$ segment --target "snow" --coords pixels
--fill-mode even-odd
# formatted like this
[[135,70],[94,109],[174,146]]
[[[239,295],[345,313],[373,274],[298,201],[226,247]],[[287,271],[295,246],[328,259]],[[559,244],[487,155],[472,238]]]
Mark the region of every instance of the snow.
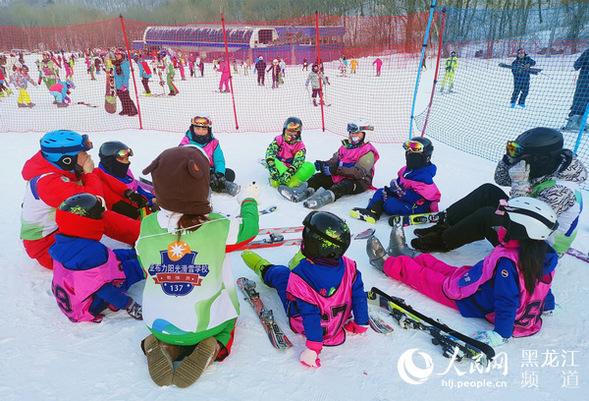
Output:
[[[469,361],[455,362],[445,358],[425,333],[402,329],[390,318],[389,323],[396,331],[386,336],[370,331],[364,335],[350,336],[342,346],[324,349],[321,355],[322,368],[314,370],[301,366],[297,356],[304,347],[304,337],[291,332],[276,291],[265,286],[242,262],[238,252],[230,254],[236,280],[240,275],[256,280],[262,300],[274,313],[278,322],[294,345],[291,350],[279,351],[272,347],[251,307],[243,300],[232,353],[223,363],[214,363],[191,388],[158,387],[151,381],[139,342],[150,333],[143,323],[132,319],[124,312],[108,313],[101,324],[71,323],[60,311],[51,292],[51,273],[26,256],[19,237],[21,200],[26,186],[20,175],[24,162],[38,150],[40,133],[4,132],[1,158],[0,199],[5,215],[0,241],[1,271],[5,281],[0,288],[0,306],[4,314],[0,324],[0,400],[87,400],[240,399],[279,398],[289,400],[396,400],[417,397],[425,399],[496,399],[513,400],[532,396],[540,400],[580,400],[589,388],[589,356],[587,308],[584,303],[589,287],[585,278],[588,265],[568,255],[559,262],[553,288],[557,301],[564,309],[559,315],[544,319],[543,329],[535,336],[515,339],[496,349],[499,355],[488,371],[480,372]],[[276,133],[218,134],[229,167],[237,171],[237,182],[243,185],[250,181],[263,182],[262,207],[278,205],[277,212],[260,217],[260,227],[299,226],[308,211],[300,204],[289,203],[267,184],[267,172],[256,162],[281,126],[277,124]],[[480,329],[491,329],[492,325],[482,320],[463,318],[455,311],[438,304],[401,283],[385,276],[368,264],[364,241],[354,241],[346,255],[357,261],[367,290],[374,286],[404,299],[417,310],[441,320],[451,327],[469,335]],[[493,182],[494,163],[462,152],[434,140],[435,148],[433,160],[438,167],[436,181],[442,192],[441,208],[446,207],[484,182]],[[179,129],[176,134],[131,129],[89,133],[95,147],[90,153],[97,164],[99,145],[108,140],[121,140],[133,149],[132,168],[137,176],[163,149],[177,145],[184,133]],[[386,185],[404,163],[403,152],[398,144],[375,144],[381,155],[373,182],[378,187]],[[308,150],[308,160],[327,159],[339,146],[340,136],[306,129],[302,134]],[[366,193],[341,199],[323,208],[346,219],[354,234],[370,226],[349,216],[350,208],[366,205],[371,195]],[[486,241],[479,241],[446,254],[435,255],[453,265],[474,264],[492,249]],[[297,250],[293,247],[259,251],[274,263],[287,263]],[[575,248],[589,252],[589,222],[586,213],[581,217]],[[215,211],[238,214],[238,203],[227,195],[213,195]],[[390,231],[385,218],[375,224],[377,237],[386,245]],[[136,284],[129,294],[140,301],[143,284]],[[50,116],[56,109],[44,108],[39,117]],[[310,105],[302,104],[292,114],[302,113]],[[413,238],[411,227],[405,231],[409,240]]]

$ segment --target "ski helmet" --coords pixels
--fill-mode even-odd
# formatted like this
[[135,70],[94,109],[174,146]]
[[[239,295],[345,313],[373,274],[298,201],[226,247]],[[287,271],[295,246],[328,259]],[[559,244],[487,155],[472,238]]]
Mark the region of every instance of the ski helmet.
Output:
[[404,143],[403,147],[406,153],[416,152],[417,153],[421,153],[429,158],[431,158],[434,148],[433,144],[428,138],[420,137],[414,137]]
[[[202,144],[206,144],[212,140],[212,122],[209,115],[204,113],[197,113],[191,120],[191,125],[190,129],[191,135],[191,139],[196,142]],[[200,136],[195,134],[193,128],[194,126],[199,127],[206,127],[208,130],[208,134],[204,136]]]
[[310,258],[324,258],[337,259],[341,258],[349,247],[351,238],[350,231],[345,221],[334,214],[329,212],[317,211],[313,211],[306,216],[303,222],[304,229],[302,234],[303,240],[303,245],[301,248],[303,255]]
[[[282,134],[284,139],[287,143],[291,144],[300,140],[301,138],[302,125],[302,121],[297,117],[290,117],[286,119],[283,127]],[[286,134],[286,129],[298,132],[298,136],[289,139]]]
[[314,72],[318,72],[319,70],[319,66],[317,64],[313,64],[312,67],[312,71]]
[[512,157],[525,159],[530,165],[530,178],[537,178],[555,172],[562,161],[563,137],[561,132],[554,129],[543,127],[538,127],[524,132],[516,138],[516,140],[507,144],[507,154]]
[[359,132],[363,132],[364,134],[363,142],[365,143],[369,142],[368,131],[373,131],[374,127],[371,123],[364,119],[356,119],[350,123],[348,123],[347,128],[348,134]]
[[79,193],[68,198],[59,206],[58,210],[95,220],[99,220],[103,218],[103,212],[107,210],[102,199],[94,195],[87,193]]
[[117,160],[117,157],[129,157],[134,155],[132,149],[123,143],[118,141],[110,141],[102,144],[99,150],[99,156],[102,165],[106,171],[120,178],[126,178],[130,163],[123,163]]
[[45,134],[40,141],[42,155],[47,161],[61,169],[68,171],[73,171],[77,162],[78,152],[91,150],[93,146],[87,135],[81,135],[77,132],[66,130],[56,130]]
[[553,209],[546,203],[536,198],[526,197],[518,197],[503,202],[498,209],[506,212],[510,220],[509,224],[506,228],[510,239],[521,239],[546,240],[558,227],[557,216]]

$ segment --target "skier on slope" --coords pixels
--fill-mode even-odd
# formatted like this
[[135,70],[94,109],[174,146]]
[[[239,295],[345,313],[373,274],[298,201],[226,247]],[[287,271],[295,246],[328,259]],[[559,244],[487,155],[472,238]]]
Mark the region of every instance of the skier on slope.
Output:
[[181,141],[179,146],[195,146],[204,151],[210,162],[210,177],[211,189],[216,192],[223,193],[227,193],[233,196],[237,195],[242,187],[234,183],[235,177],[235,173],[232,169],[226,168],[226,161],[219,140],[215,138],[212,133],[212,121],[208,115],[204,113],[199,113],[191,120],[191,124]]
[[141,78],[142,84],[144,88],[144,93],[146,97],[151,97],[151,91],[149,85],[149,80],[152,76],[152,73],[148,63],[142,58],[141,58],[139,54],[135,54],[134,59],[139,69],[139,74]]
[[[94,168],[94,163],[87,152],[93,147],[87,135],[81,135],[75,132],[66,130],[59,130],[46,133],[40,141],[41,149],[25,163],[21,174],[27,183],[22,209],[20,236],[27,254],[48,269],[53,269],[53,261],[48,253],[48,249],[55,241],[54,237],[57,227],[55,220],[55,209],[70,196],[84,192],[100,196],[104,194],[102,182],[108,179],[102,171]],[[134,244],[139,234],[139,222],[109,210],[104,213],[105,235],[128,244]],[[121,194],[127,187],[121,183]]]
[[110,188],[106,182],[104,186],[104,197],[107,205],[112,205],[111,209],[116,212],[127,216],[134,219],[139,219],[152,211],[157,206],[152,186],[135,179],[134,175],[130,169],[130,162],[129,158],[134,155],[132,149],[123,143],[118,141],[110,141],[102,144],[99,150],[100,163],[98,167],[106,173],[126,185],[129,190],[122,193]]
[[257,78],[258,86],[263,86],[265,85],[264,80],[265,82],[266,63],[261,55],[260,55],[255,63],[255,69],[257,72]]
[[[581,120],[585,113],[589,104],[589,50],[587,48],[575,62],[572,67],[576,70],[580,70],[577,80],[572,105],[568,117],[567,123],[563,129],[570,130],[580,130]],[[589,131],[589,123],[585,127],[585,131]]]
[[447,81],[449,86],[449,92],[452,93],[453,91],[453,85],[454,75],[455,71],[459,64],[459,61],[456,55],[456,51],[451,51],[450,57],[446,60],[444,65],[445,69],[445,73],[440,90],[440,92],[444,92],[444,88]]
[[75,83],[69,79],[65,81],[59,80],[49,88],[49,92],[55,99],[55,104],[59,107],[68,107],[71,101],[68,96],[71,92],[72,89],[75,89]]
[[374,130],[372,124],[362,119],[358,119],[348,124],[349,139],[342,140],[342,145],[332,158],[326,161],[315,161],[315,167],[318,172],[310,178],[307,182],[296,188],[292,188],[290,199],[295,202],[305,200],[303,204],[306,208],[317,209],[340,198],[345,195],[358,194],[364,192],[371,186],[374,173],[374,167],[379,158],[378,152],[369,141],[368,132]]
[[[137,253],[147,277],[143,294],[143,319],[151,333],[142,342],[141,346],[146,356],[150,376],[158,386],[174,385],[184,388],[193,384],[212,361],[223,361],[231,351],[239,305],[230,260],[225,255],[255,237],[259,231],[257,203],[260,188],[252,183],[245,188],[241,200],[241,219],[231,220],[212,212],[209,200],[209,161],[204,153],[191,145],[164,150],[142,173],[151,174],[160,210],[142,219],[140,236],[136,244]],[[174,361],[181,361],[174,371]]]
[[302,121],[296,117],[288,117],[284,124],[282,134],[275,137],[267,149],[265,155],[266,167],[270,174],[270,182],[273,187],[277,187],[280,193],[283,186],[290,187],[297,187],[310,178],[314,174],[315,169],[313,164],[305,161],[306,153],[306,147],[302,140]]
[[[319,65],[315,64],[312,66],[312,70],[309,74],[305,83],[305,85],[308,89],[309,84],[311,84],[312,93],[311,94],[312,101],[314,106],[319,106],[316,99],[319,95],[320,102],[323,97],[323,86],[330,83],[327,78],[320,70]],[[325,104],[324,100],[321,101]]]
[[511,99],[511,108],[515,108],[516,104],[525,109],[525,101],[528,95],[530,83],[530,73],[529,68],[535,65],[536,61],[531,58],[525,53],[523,48],[518,49],[516,59],[511,63],[514,82],[514,88]]
[[96,323],[101,322],[104,316],[102,312],[108,308],[114,311],[124,309],[133,318],[141,320],[142,316],[141,306],[125,293],[132,285],[144,279],[143,272],[134,249],[118,249],[112,250],[100,242],[105,230],[103,217],[106,207],[98,196],[86,193],[80,193],[67,198],[56,211],[56,220],[59,230],[55,237],[55,242],[48,251],[54,260],[53,271],[52,291],[61,310],[72,322],[90,321]]
[[319,356],[324,346],[339,346],[346,340],[346,334],[359,334],[367,332],[369,323],[367,300],[360,270],[357,269],[356,262],[344,256],[350,244],[351,237],[349,228],[344,221],[332,213],[313,211],[306,216],[303,222],[303,240],[300,257],[290,263],[295,266],[292,270],[286,266],[272,264],[252,251],[244,251],[241,255],[246,265],[256,273],[265,284],[275,289],[281,300],[293,331],[306,336],[306,348],[299,354],[299,360],[303,365],[318,369],[321,365]]
[[440,303],[460,311],[463,316],[484,318],[494,324],[494,330],[478,330],[473,337],[494,347],[504,344],[512,337],[528,336],[538,332],[542,325],[541,317],[553,281],[554,271],[558,262],[558,255],[546,241],[558,226],[556,214],[549,205],[535,198],[517,197],[501,204],[498,210],[505,218],[505,226],[500,228],[498,234],[499,243],[489,255],[473,266],[456,267],[448,265],[429,254],[422,254],[414,257],[403,255],[400,248],[393,246],[387,253],[377,238],[371,237],[367,243],[367,252],[372,265],[394,279],[401,281]]
[[127,60],[126,54],[121,50],[117,50],[115,54],[114,59],[112,62],[114,67],[114,78],[116,91],[117,95],[121,101],[122,110],[118,115],[136,116],[138,113],[136,106],[130,96],[129,90],[130,70],[130,65],[129,60]]
[[416,137],[402,144],[405,152],[406,165],[398,171],[397,178],[392,179],[389,186],[377,190],[366,208],[355,208],[350,211],[351,216],[374,224],[384,212],[389,215],[408,215],[422,213],[437,212],[441,195],[440,191],[433,181],[437,171],[437,167],[431,163],[431,158],[434,148],[430,140],[422,137]]

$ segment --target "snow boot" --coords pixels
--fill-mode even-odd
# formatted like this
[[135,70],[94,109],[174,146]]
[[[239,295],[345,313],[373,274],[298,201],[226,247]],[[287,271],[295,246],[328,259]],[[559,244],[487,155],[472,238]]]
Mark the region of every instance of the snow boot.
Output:
[[355,208],[350,211],[350,215],[353,217],[367,222],[373,224],[378,221],[383,211],[384,205],[384,201],[376,201],[371,204],[369,208]]
[[292,202],[297,203],[302,201],[308,198],[316,192],[313,188],[309,188],[307,183],[305,182],[300,185],[301,186],[295,187],[290,187],[287,185],[279,185],[277,189],[280,194],[285,198]]
[[430,253],[433,252],[448,252],[453,250],[447,246],[443,240],[441,234],[437,235],[429,235],[425,237],[416,238],[411,241],[411,245],[413,248],[422,252]]
[[580,115],[573,115],[568,117],[566,125],[561,129],[565,130],[578,131],[580,128],[580,121],[582,116]]
[[402,223],[399,220],[392,228],[390,236],[389,245],[387,251],[388,255],[393,256],[399,256],[404,255],[413,258],[419,255],[421,253],[407,246],[406,239]]
[[255,252],[246,250],[241,253],[241,256],[245,264],[252,270],[264,281],[263,274],[266,268],[272,265],[270,262],[264,259],[259,255]]
[[310,197],[304,201],[303,206],[310,209],[318,209],[326,205],[335,201],[335,194],[330,190],[326,190],[320,191],[321,188]]
[[511,103],[510,106],[510,108],[513,108],[511,109],[515,108],[516,104],[517,103]]
[[447,229],[449,225],[447,221],[445,212],[441,212],[439,215],[438,222],[434,225],[430,227],[418,229],[414,229],[414,235],[421,238],[431,235],[440,235]]
[[241,186],[233,182],[227,181],[226,181],[224,187],[218,192],[230,194],[231,196],[235,196],[240,192],[241,188]]
[[150,376],[157,386],[168,386],[172,383],[174,375],[173,360],[164,352],[163,345],[164,343],[159,340],[152,334],[143,340],[142,347],[147,358],[148,369]]
[[369,263],[379,271],[384,271],[384,263],[388,258],[389,256],[380,241],[376,237],[372,236],[367,240],[366,247],[366,252],[369,258]]
[[193,352],[188,356],[179,364],[173,377],[173,384],[180,388],[185,388],[190,386],[198,380],[204,371],[215,359],[220,349],[215,338],[213,337],[208,337],[197,344],[197,345]]

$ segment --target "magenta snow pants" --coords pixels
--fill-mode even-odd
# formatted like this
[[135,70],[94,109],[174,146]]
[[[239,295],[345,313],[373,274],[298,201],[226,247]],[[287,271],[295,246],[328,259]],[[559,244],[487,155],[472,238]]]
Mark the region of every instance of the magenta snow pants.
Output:
[[384,264],[384,273],[389,276],[410,286],[423,294],[440,303],[455,309],[458,309],[455,301],[448,298],[443,292],[443,284],[447,277],[456,270],[456,267],[447,264],[437,259],[429,254],[421,254],[413,259],[407,256],[389,257]]

